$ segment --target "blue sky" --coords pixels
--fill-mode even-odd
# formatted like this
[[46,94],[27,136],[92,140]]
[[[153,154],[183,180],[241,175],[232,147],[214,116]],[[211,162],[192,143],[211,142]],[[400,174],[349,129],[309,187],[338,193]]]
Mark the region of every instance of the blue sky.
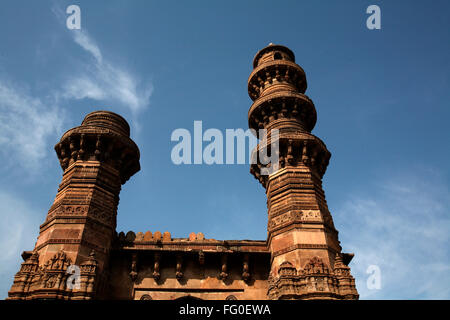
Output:
[[[270,42],[286,45],[296,53],[296,62],[304,68],[308,81],[307,94],[315,103],[319,119],[313,133],[325,142],[332,155],[324,181],[325,194],[345,252],[355,252],[351,267],[362,299],[450,299],[450,265],[449,238],[450,188],[449,169],[450,31],[449,1],[145,1],[21,1],[2,1],[0,13],[0,232],[0,296],[5,298],[21,262],[20,252],[33,249],[39,229],[54,198],[62,175],[53,147],[65,130],[80,124],[85,114],[94,110],[105,109],[120,113],[130,122],[134,139],[141,150],[141,170],[123,187],[118,213],[118,231],[170,231],[173,237],[187,237],[190,232],[203,232],[208,239],[266,239],[267,210],[264,190],[249,172],[249,165],[174,165],[171,160],[171,133],[178,128],[193,130],[193,120],[202,120],[204,129],[247,128],[247,112],[251,104],[246,87],[254,54]],[[65,9],[72,3],[81,7],[81,31],[67,30]],[[366,8],[373,3],[381,7],[381,30],[368,30]],[[369,290],[366,285],[368,265],[379,265],[381,272],[381,290]]]

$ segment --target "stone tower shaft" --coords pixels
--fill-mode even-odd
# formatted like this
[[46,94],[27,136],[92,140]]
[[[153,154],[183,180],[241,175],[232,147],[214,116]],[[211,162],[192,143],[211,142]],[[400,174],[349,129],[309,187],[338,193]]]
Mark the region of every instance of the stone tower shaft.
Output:
[[[139,149],[130,138],[130,129],[128,124],[120,115],[107,111],[97,111],[87,115],[81,125],[67,131],[55,147],[63,171],[63,177],[54,201],[48,212],[45,222],[40,227],[40,232],[32,256],[24,264],[28,263],[31,258],[40,270],[57,257],[62,259],[57,272],[32,274],[33,283],[27,283],[28,272],[22,268],[17,275],[9,295],[11,299],[24,297],[28,299],[44,297],[55,298],[59,297],[87,299],[105,279],[113,237],[115,236],[117,209],[121,187],[133,174],[140,170],[139,159]],[[95,261],[95,272],[90,274],[91,278],[85,278],[90,281],[91,291],[86,287],[75,291],[68,289],[64,280],[68,265],[83,266],[86,261]],[[98,298],[101,288],[95,293]],[[46,279],[56,277],[57,281]]]
[[[267,138],[258,143],[257,150],[266,149],[266,154],[278,152],[278,167],[268,175],[262,174],[262,169],[270,169],[274,164],[263,165],[261,160],[251,166],[250,171],[266,189],[268,212],[268,245],[271,252],[271,281],[276,281],[269,285],[269,297],[276,299],[287,298],[358,298],[353,278],[348,280],[354,285],[349,289],[341,289],[334,270],[343,264],[341,248],[331,215],[328,209],[322,185],[322,178],[326,170],[331,155],[322,141],[311,133],[317,119],[316,109],[312,101],[304,94],[307,87],[306,77],[303,69],[295,63],[295,57],[292,51],[284,46],[271,44],[258,52],[253,61],[254,68],[248,80],[248,90],[250,98],[254,101],[248,113],[249,127],[254,130],[267,129]],[[322,276],[313,278],[302,276],[310,265],[320,265]],[[278,150],[271,150],[276,138],[278,143]],[[270,135],[273,128],[278,130],[278,137]]]
[[317,113],[313,102],[305,94],[307,83],[304,70],[295,63],[294,53],[285,46],[271,44],[256,54],[248,83],[248,91],[253,103],[248,113],[249,126],[260,140],[252,155],[251,172],[266,190],[268,213],[267,240],[226,240],[206,239],[203,233],[191,232],[188,238],[172,238],[170,232],[116,232],[117,211],[122,185],[140,169],[140,155],[138,147],[130,138],[130,126],[120,115],[106,111],[98,111],[88,114],[80,125],[67,131],[55,146],[63,174],[56,196],[42,225],[34,250],[22,253],[24,261],[15,276],[7,299],[79,299],[167,299],[186,298],[213,299],[358,299],[358,293],[348,265],[353,255],[343,253],[322,186],[322,180],[331,156],[325,144],[311,132],[317,122]]

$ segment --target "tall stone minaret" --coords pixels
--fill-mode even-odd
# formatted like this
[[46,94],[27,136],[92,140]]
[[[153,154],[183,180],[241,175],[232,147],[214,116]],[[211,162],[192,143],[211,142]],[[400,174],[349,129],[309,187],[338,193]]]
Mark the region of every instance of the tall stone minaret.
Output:
[[[284,46],[271,44],[258,52],[253,61],[253,70],[248,81],[248,90],[250,98],[254,101],[248,113],[249,127],[254,130],[267,129],[267,142],[261,141],[256,150],[268,148],[267,153],[276,152],[278,156],[278,164],[263,165],[261,160],[251,166],[250,171],[266,189],[268,212],[268,245],[271,252],[271,266],[268,295],[272,299],[357,299],[358,295],[353,278],[347,265],[353,255],[342,253],[337,231],[327,206],[322,185],[322,178],[325,172],[331,155],[322,141],[311,133],[315,125],[317,117],[313,102],[304,94],[307,86],[304,70],[295,63],[295,57],[292,51]],[[271,166],[275,169],[268,175],[263,175],[262,170]],[[272,129],[278,130],[278,138],[270,134]],[[278,151],[273,148],[278,141]]]
[[[125,119],[115,113],[107,111],[96,111],[87,115],[81,125],[66,132],[55,147],[63,171],[63,177],[53,204],[49,210],[45,221],[40,227],[40,232],[33,253],[26,258],[15,278],[8,299],[60,298],[65,299],[87,299],[101,297],[101,283],[105,284],[111,245],[115,232],[117,209],[121,187],[133,174],[140,170],[138,146],[130,139],[130,128]],[[78,286],[75,279],[68,282],[68,276],[80,274]],[[68,269],[70,265],[77,266]]]

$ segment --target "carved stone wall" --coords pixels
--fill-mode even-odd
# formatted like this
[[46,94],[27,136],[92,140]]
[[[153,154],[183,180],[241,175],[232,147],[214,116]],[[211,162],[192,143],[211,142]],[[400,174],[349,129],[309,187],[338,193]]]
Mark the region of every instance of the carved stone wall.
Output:
[[[268,212],[268,246],[271,253],[271,280],[269,286],[269,297],[273,299],[301,299],[314,297],[341,298],[358,298],[354,283],[349,294],[339,292],[340,283],[348,283],[337,279],[332,268],[335,264],[335,257],[342,253],[338,238],[338,234],[327,206],[321,180],[326,170],[331,155],[322,141],[311,133],[318,117],[312,100],[304,94],[307,87],[306,77],[302,68],[295,63],[295,56],[291,50],[283,46],[271,44],[256,54],[253,64],[254,68],[248,80],[248,91],[253,103],[248,113],[249,127],[254,130],[267,129],[267,136],[262,139],[254,152],[255,156],[261,150],[269,156],[273,152],[278,152],[278,163],[270,164],[257,157],[257,163],[251,165],[250,171],[266,189]],[[311,265],[321,265],[320,273],[311,275],[309,271]],[[271,169],[270,175],[264,175],[262,169]],[[272,150],[274,144],[278,142],[278,150]],[[271,130],[278,130],[278,135],[272,134]]]
[[[139,170],[139,149],[129,137],[129,126],[123,118],[115,113],[104,111],[97,111],[87,115],[81,125],[66,132],[55,147],[61,166],[64,171],[62,180],[53,204],[50,208],[45,221],[40,227],[40,233],[35,246],[32,261],[40,268],[60,253],[72,263],[83,268],[88,268],[82,264],[91,259],[90,253],[94,250],[96,254],[96,260],[99,276],[92,278],[97,282],[89,284],[89,292],[102,288],[101,283],[105,275],[103,271],[108,268],[110,250],[115,233],[117,210],[121,185],[127,181],[129,177]],[[9,294],[10,299],[19,298],[29,299],[41,297],[39,286],[29,286],[13,285]],[[51,283],[57,280],[59,292],[54,295],[65,298],[73,296],[60,283],[65,277],[66,266],[64,265],[57,275],[49,275]],[[24,279],[26,271],[21,269],[16,279]],[[29,268],[27,260],[23,267]],[[44,277],[48,274],[44,272]]]
[[[13,284],[9,293],[9,299],[64,299],[83,300],[95,298],[95,286],[97,278],[97,270],[98,264],[95,258],[95,253],[93,250],[87,259],[80,264],[78,271],[74,270],[72,261],[63,250],[61,250],[43,264],[39,264],[39,254],[35,250],[31,255],[21,266],[19,272],[15,275]],[[77,272],[78,278],[72,276]]]
[[[111,269],[110,298],[119,299],[151,299],[156,300],[163,299],[168,300],[189,297],[200,299],[211,299],[224,300],[232,296],[236,299],[267,299],[267,281],[270,263],[270,256],[265,241],[222,241],[204,238],[203,234],[191,234],[189,238],[171,238],[167,231],[165,239],[158,237],[143,239],[143,233],[139,233],[135,237],[133,231],[119,236],[111,256]],[[160,231],[154,234],[161,235]]]
[[[269,133],[266,138],[261,140],[254,153],[263,150],[268,155],[278,151],[278,168],[269,175],[262,174],[262,169],[270,169],[271,164],[261,161],[251,165],[250,171],[266,190],[268,210],[268,238],[263,241],[206,239],[203,233],[191,233],[188,238],[172,238],[169,232],[116,232],[117,209],[121,187],[133,174],[140,170],[139,149],[131,139],[129,124],[120,116],[111,112],[99,111],[88,114],[81,125],[66,132],[55,147],[63,173],[56,197],[41,228],[34,250],[22,253],[24,260],[9,292],[9,299],[137,299],[141,300],[190,298],[195,299],[358,299],[358,294],[348,265],[353,254],[342,254],[337,232],[327,205],[321,182],[331,156],[324,143],[310,132],[318,121],[314,103],[304,94],[307,87],[306,77],[302,68],[296,64],[293,52],[284,46],[272,44],[258,52],[253,61],[254,69],[248,80],[248,93],[254,102],[248,113],[249,127],[254,130],[267,129]],[[279,130],[279,135],[270,135],[271,129]],[[272,149],[273,142],[278,142],[279,150]],[[79,277],[74,277],[74,272],[79,272]]]

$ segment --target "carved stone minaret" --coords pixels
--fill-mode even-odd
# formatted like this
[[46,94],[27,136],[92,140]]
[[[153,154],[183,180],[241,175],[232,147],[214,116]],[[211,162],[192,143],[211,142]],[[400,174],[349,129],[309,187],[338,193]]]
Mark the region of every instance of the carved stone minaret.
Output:
[[[263,175],[261,170],[275,164],[264,165],[260,162],[251,165],[250,171],[266,189],[268,212],[268,245],[271,252],[271,268],[269,282],[268,297],[272,299],[309,299],[313,298],[338,299],[357,299],[358,295],[353,278],[347,265],[353,255],[342,253],[337,231],[327,206],[322,185],[322,178],[325,172],[331,155],[322,141],[311,133],[315,125],[317,117],[313,102],[304,94],[307,84],[304,70],[295,63],[295,57],[292,51],[284,46],[271,44],[258,52],[253,61],[254,69],[248,80],[248,91],[253,103],[248,113],[249,127],[254,130],[267,129],[267,141],[261,141],[256,150],[268,148],[267,153],[278,152],[278,168],[269,175]],[[278,130],[278,150],[271,150],[271,144],[275,142],[270,133],[272,129]]]
[[[101,288],[106,279],[111,244],[115,234],[117,209],[121,187],[133,174],[140,170],[138,146],[130,139],[130,129],[128,124],[120,115],[107,111],[96,111],[87,115],[81,125],[66,132],[55,147],[61,166],[64,171],[62,180],[55,199],[41,228],[33,253],[27,257],[20,270],[15,276],[14,283],[9,293],[9,299],[59,298],[66,299],[82,299],[97,298],[101,296]],[[67,279],[70,275],[67,269],[72,264],[80,268],[80,286],[71,288],[67,284]],[[70,274],[78,271],[69,270]]]

